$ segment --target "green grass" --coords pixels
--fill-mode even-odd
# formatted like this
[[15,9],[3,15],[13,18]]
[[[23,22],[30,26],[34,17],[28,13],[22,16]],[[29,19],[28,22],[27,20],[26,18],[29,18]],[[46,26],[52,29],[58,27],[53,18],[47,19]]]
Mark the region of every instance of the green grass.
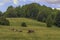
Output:
[[[47,28],[45,23],[39,22],[35,20],[24,18],[7,18],[10,22],[10,26],[0,26],[0,40],[60,40],[60,28],[53,27],[51,28]],[[25,23],[29,26],[27,27],[22,27],[20,26],[22,22],[27,22]],[[24,32],[15,32],[11,30],[13,28],[18,30],[22,30]],[[29,29],[31,29],[35,31],[34,33],[27,33]]]

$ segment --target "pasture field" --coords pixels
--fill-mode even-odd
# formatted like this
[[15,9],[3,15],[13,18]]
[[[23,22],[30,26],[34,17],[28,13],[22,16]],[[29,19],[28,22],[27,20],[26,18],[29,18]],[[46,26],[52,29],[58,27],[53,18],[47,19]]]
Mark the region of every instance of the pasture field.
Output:
[[[24,18],[7,18],[10,22],[10,26],[4,26],[0,25],[0,40],[60,40],[60,28],[55,27],[47,28],[45,23],[39,22],[35,20]],[[21,23],[24,22],[26,23],[28,27],[21,27]],[[22,30],[22,32],[15,31],[11,30],[13,28],[17,30]],[[34,32],[32,33],[28,33],[28,30],[34,30]]]

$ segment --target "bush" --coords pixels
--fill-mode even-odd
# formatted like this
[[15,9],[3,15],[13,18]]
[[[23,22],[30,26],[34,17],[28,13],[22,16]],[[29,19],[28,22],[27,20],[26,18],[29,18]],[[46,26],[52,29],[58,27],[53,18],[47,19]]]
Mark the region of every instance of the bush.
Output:
[[8,20],[5,18],[1,17],[0,20],[0,25],[10,25]]
[[22,22],[21,26],[23,27],[27,27],[26,23],[24,22]]

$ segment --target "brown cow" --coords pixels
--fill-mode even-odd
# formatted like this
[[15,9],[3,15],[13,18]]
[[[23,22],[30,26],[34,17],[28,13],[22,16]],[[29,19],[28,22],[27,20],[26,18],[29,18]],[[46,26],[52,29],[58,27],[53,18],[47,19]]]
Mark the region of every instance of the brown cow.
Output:
[[33,30],[28,30],[28,33],[33,33],[35,31]]
[[12,28],[11,30],[15,32],[18,31],[16,29]]
[[22,32],[22,30],[18,30],[18,32]]

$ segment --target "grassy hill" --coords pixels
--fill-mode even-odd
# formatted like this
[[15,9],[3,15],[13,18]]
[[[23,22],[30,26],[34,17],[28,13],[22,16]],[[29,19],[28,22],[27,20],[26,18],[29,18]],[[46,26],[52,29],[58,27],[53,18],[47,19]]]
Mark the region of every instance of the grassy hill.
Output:
[[39,22],[35,20],[24,18],[7,18],[10,22],[10,26],[20,26],[22,22],[24,22],[29,26],[45,26],[45,23]]
[[[57,27],[53,28],[55,27],[49,28],[47,28],[45,23],[39,22],[35,20],[24,18],[7,18],[10,22],[10,26],[0,26],[0,40],[60,40],[60,28],[55,28]],[[21,23],[24,22],[26,23],[28,27],[21,27]],[[16,31],[16,32],[10,29],[12,29],[13,28],[17,30],[22,30],[22,32],[20,32]],[[28,33],[28,30],[34,30],[34,33]]]

